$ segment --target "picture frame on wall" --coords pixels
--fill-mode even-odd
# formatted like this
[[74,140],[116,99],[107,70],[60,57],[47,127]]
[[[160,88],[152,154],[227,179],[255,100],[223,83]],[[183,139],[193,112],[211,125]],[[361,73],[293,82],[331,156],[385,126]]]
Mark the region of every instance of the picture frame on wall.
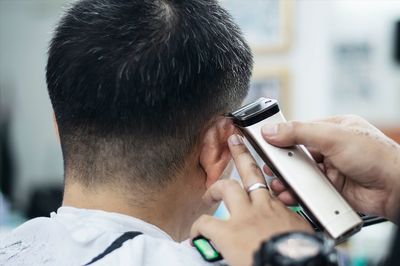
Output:
[[244,102],[246,104],[256,100],[261,97],[276,99],[279,103],[279,105],[286,118],[291,118],[292,113],[291,103],[290,76],[289,72],[287,68],[277,68],[273,69],[269,68],[258,68],[256,67],[253,72],[253,74],[250,85],[249,92]]
[[236,0],[219,0],[221,5],[229,11],[242,30],[246,39],[250,45],[254,53],[259,54],[278,53],[288,51],[292,44],[293,26],[293,18],[294,0],[254,0],[250,1]]

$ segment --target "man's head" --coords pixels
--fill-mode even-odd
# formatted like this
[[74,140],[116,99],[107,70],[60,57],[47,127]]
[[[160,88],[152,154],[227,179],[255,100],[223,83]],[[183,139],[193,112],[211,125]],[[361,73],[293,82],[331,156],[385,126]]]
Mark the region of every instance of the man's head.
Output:
[[[183,169],[185,161],[205,135],[208,127],[220,115],[238,106],[246,95],[252,66],[252,56],[239,30],[225,11],[213,0],[82,0],[75,3],[67,12],[58,26],[51,44],[47,69],[48,89],[58,125],[64,157],[66,176],[73,176],[74,180],[89,187],[101,184],[132,184],[139,187],[164,185],[169,182],[175,173]],[[213,156],[203,155],[209,160]]]

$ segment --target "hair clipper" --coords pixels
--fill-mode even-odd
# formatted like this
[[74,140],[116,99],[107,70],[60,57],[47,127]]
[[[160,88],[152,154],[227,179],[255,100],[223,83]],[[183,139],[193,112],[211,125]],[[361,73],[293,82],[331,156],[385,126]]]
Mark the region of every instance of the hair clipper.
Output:
[[280,148],[267,143],[263,138],[261,132],[261,126],[268,124],[274,124],[286,121],[280,110],[277,101],[272,99],[261,98],[256,101],[249,104],[229,114],[233,119],[234,124],[243,134],[258,154],[270,168],[279,179],[292,191],[308,217],[318,228],[325,232],[336,241],[339,242],[359,231],[364,223],[359,216],[350,206],[334,187],[318,166],[310,154],[303,145],[298,145],[287,148]]

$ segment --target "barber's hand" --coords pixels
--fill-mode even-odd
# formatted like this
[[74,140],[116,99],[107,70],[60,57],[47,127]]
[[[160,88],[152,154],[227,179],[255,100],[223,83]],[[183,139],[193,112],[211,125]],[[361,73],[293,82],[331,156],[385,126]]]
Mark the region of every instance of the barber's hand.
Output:
[[[381,132],[362,118],[355,116],[339,116],[313,122],[291,122],[262,127],[262,134],[268,143],[281,147],[286,147],[301,143],[307,147],[328,177],[342,194],[356,210],[363,213],[384,216],[393,221],[397,219],[397,212],[400,207],[400,146],[387,137]],[[278,180],[274,180],[271,185],[272,188],[282,202],[289,205],[295,203],[294,198]],[[263,171],[272,176],[271,170],[265,166]],[[298,178],[308,178],[304,176]]]
[[[253,256],[254,252],[258,249],[263,241],[268,239],[277,234],[290,231],[303,231],[314,232],[309,224],[297,214],[291,211],[278,200],[271,197],[268,190],[261,188],[253,191],[249,194],[241,187],[239,183],[233,180],[220,180],[210,187],[204,196],[204,200],[211,205],[222,200],[229,210],[230,214],[229,220],[223,221],[211,216],[205,215],[200,217],[192,226],[191,235],[192,238],[201,235],[211,240],[227,261],[232,265],[244,266],[252,264]],[[229,140],[229,146],[231,152],[246,191],[252,184],[259,183],[265,184],[265,180],[260,169],[238,135],[232,135]]]

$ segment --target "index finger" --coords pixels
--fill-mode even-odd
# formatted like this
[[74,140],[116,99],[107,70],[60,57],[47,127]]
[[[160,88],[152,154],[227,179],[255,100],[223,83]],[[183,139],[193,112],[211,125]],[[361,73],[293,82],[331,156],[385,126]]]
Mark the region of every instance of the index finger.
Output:
[[[265,184],[266,182],[261,170],[247,148],[244,144],[243,140],[241,136],[234,134],[229,139],[229,147],[237,169],[240,176],[243,184],[246,190],[252,185],[256,183],[260,183]],[[249,197],[255,202],[263,203],[271,199],[269,192],[264,189],[258,189],[251,192]]]
[[197,219],[192,225],[190,235],[192,239],[200,235],[212,240],[214,242],[214,238],[219,236],[221,233],[221,229],[223,229],[225,225],[225,222],[218,219],[214,217],[207,215],[203,215]]

